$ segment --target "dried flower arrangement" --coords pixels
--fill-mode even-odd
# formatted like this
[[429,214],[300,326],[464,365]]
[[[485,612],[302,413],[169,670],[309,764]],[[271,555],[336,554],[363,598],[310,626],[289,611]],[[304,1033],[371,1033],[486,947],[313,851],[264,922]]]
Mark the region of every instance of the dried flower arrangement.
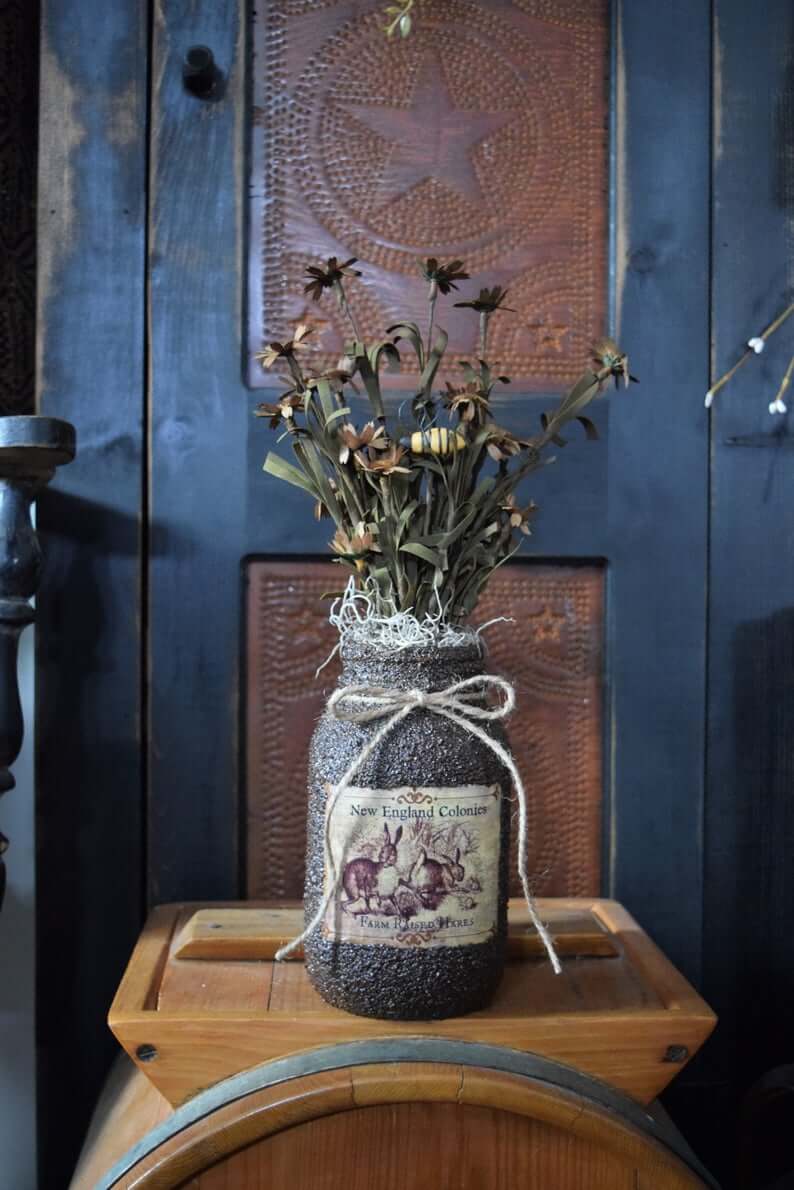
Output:
[[[290,386],[275,402],[260,404],[257,413],[290,438],[297,466],[270,451],[264,470],[301,488],[314,498],[317,517],[332,517],[337,529],[330,546],[337,562],[349,570],[378,613],[411,614],[416,621],[445,629],[466,621],[493,572],[513,555],[530,529],[535,504],[519,505],[515,490],[526,476],[552,459],[543,457],[549,445],[564,446],[562,431],[568,423],[579,422],[588,438],[597,438],[596,427],[583,411],[611,380],[628,385],[631,378],[626,355],[607,337],[594,346],[593,361],[553,411],[542,415],[539,433],[520,438],[496,423],[491,409],[494,386],[510,382],[487,362],[489,321],[507,311],[507,293],[497,285],[455,305],[471,309],[479,318],[479,359],[460,362],[461,381],[434,395],[435,382],[447,348],[447,333],[436,324],[436,303],[468,278],[462,261],[425,260],[422,271],[428,285],[428,326],[424,334],[414,322],[398,323],[388,328],[384,339],[372,345],[362,341],[347,291],[348,279],[358,276],[354,259],[339,261],[332,256],[323,267],[309,266],[305,292],[315,300],[330,290],[350,324],[352,336],[336,369],[313,376],[300,361],[311,329],[299,324],[288,343],[272,342],[259,357],[263,367],[286,366]],[[385,400],[381,373],[399,369],[402,344],[416,354],[420,376],[407,420],[402,413],[408,401],[393,410]],[[347,394],[361,396],[362,387],[370,406],[369,421],[356,427]]]

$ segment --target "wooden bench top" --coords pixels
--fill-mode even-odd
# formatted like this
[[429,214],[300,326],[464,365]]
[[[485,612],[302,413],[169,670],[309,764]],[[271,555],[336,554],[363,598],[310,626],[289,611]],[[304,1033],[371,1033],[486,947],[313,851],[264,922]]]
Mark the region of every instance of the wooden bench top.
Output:
[[510,905],[510,958],[502,984],[488,1010],[440,1022],[388,1022],[354,1016],[326,1005],[309,983],[302,961],[272,962],[276,947],[300,931],[301,909],[251,903],[228,905],[182,904],[162,906],[153,912],[136,947],[108,1017],[110,1026],[127,1053],[170,1103],[179,1104],[214,1083],[260,1063],[317,1046],[376,1037],[431,1036],[489,1043],[550,1057],[595,1076],[645,1103],[656,1097],[700,1047],[716,1024],[713,1012],[620,905],[601,899],[541,900],[540,912],[553,930],[563,959],[563,975],[554,976],[520,902]]

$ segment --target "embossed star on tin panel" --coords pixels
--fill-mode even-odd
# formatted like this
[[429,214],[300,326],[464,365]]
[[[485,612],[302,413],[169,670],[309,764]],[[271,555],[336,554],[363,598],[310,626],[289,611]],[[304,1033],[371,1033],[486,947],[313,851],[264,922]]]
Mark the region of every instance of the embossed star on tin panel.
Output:
[[443,79],[440,64],[428,58],[420,74],[407,107],[395,108],[376,103],[344,105],[352,116],[389,144],[389,148],[379,182],[379,193],[385,201],[400,195],[427,178],[432,178],[474,202],[481,202],[484,196],[472,155],[472,149],[516,116],[516,112],[494,113],[462,109],[456,106]]
[[[265,342],[285,339],[301,316],[305,264],[332,256],[357,258],[363,275],[350,288],[360,333],[371,342],[398,320],[425,322],[427,287],[421,276],[421,261],[430,256],[464,261],[471,278],[461,297],[496,284],[509,288],[511,313],[493,319],[489,354],[513,380],[513,391],[561,388],[582,371],[592,341],[603,333],[606,304],[606,149],[608,10],[605,0],[414,0],[422,36],[388,40],[383,31],[383,0],[276,0],[256,8],[251,196],[250,383],[257,387],[277,382],[254,363]],[[310,340],[306,355],[313,369],[333,368],[348,332],[332,295],[323,295],[316,312],[328,324]],[[457,378],[457,362],[477,350],[477,319],[447,301],[437,316],[449,339],[449,380]],[[389,387],[410,389],[415,383],[415,362],[406,354],[402,372],[389,378]]]

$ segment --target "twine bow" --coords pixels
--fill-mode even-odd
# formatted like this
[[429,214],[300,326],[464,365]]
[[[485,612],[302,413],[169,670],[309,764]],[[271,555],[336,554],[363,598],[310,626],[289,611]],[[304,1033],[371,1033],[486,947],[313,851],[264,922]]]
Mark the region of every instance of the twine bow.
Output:
[[[327,888],[313,917],[299,936],[276,952],[276,960],[283,960],[299,946],[322,921],[338,886],[339,876],[331,845],[330,824],[338,799],[350,785],[354,775],[401,720],[418,708],[444,717],[479,740],[495,754],[510,775],[518,802],[518,873],[532,922],[541,938],[555,973],[560,974],[562,969],[550,933],[540,918],[530,886],[526,863],[528,820],[526,792],[514,759],[507,749],[480,726],[477,721],[498,721],[509,715],[515,707],[515,691],[509,683],[498,675],[474,675],[456,683],[441,691],[406,690],[359,685],[348,686],[335,690],[327,702],[327,711],[341,721],[362,724],[385,720],[351,763],[334,790],[326,807],[324,837],[325,870],[328,874]],[[491,706],[481,705],[483,697],[491,689],[503,695],[502,702]]]

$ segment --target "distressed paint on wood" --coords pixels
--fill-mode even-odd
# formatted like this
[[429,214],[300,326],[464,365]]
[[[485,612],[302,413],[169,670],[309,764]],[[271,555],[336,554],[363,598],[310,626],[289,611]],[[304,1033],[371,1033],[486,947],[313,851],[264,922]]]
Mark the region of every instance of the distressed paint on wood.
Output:
[[[244,442],[253,404],[241,382],[243,145],[245,70],[245,18],[237,0],[158,0],[154,10],[149,269],[151,450],[148,678],[150,682],[148,893],[151,903],[189,894],[210,898],[234,895],[237,888],[237,808],[240,563],[246,549]],[[201,101],[182,87],[182,61],[190,45],[210,45],[224,80],[217,101]]]
[[[616,274],[622,286],[617,296],[619,341],[631,344],[631,361],[642,383],[611,417],[609,435],[609,502],[608,659],[611,708],[611,894],[621,898],[686,975],[697,983],[700,976],[705,675],[705,596],[708,471],[707,423],[702,404],[708,376],[709,161],[710,157],[710,6],[707,0],[679,0],[663,6],[634,0],[618,5],[616,84]],[[663,161],[665,185],[658,182]]]
[[65,1185],[114,1047],[101,1023],[141,920],[140,583],[144,322],[147,12],[143,0],[114,0],[112,6],[92,0],[43,0],[39,205],[38,410],[74,422],[80,443],[79,457],[38,501],[38,525],[46,562],[38,600],[36,756],[38,796],[38,969],[39,1097],[42,1185]]

